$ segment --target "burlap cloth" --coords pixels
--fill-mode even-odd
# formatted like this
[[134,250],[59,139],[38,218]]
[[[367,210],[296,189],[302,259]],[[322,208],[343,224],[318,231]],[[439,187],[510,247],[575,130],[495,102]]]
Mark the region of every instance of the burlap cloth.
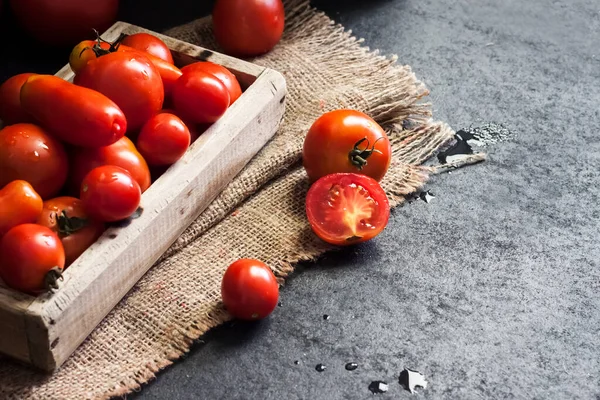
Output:
[[[393,163],[383,182],[392,205],[397,205],[409,194],[423,185],[432,169],[420,165],[454,136],[452,131],[446,124],[431,122],[431,106],[418,101],[429,93],[408,66],[398,66],[394,58],[385,58],[362,46],[361,42],[303,0],[291,0],[286,3],[286,31],[280,44],[269,54],[252,61],[282,72],[286,78],[289,90],[285,119],[276,136],[252,161],[120,303],[58,372],[51,376],[42,375],[0,358],[0,399],[67,399],[104,398],[127,394],[154,377],[157,372],[183,355],[194,341],[207,331],[229,319],[220,302],[220,281],[225,268],[238,257],[249,257],[265,260],[282,279],[293,270],[294,263],[314,258],[330,248],[312,234],[305,218],[303,201],[308,184],[300,162],[303,137],[314,120],[325,111],[341,108],[352,108],[364,111],[381,124],[390,136],[393,148]],[[209,21],[204,19],[170,30],[167,34],[205,47],[218,49],[212,39]]]

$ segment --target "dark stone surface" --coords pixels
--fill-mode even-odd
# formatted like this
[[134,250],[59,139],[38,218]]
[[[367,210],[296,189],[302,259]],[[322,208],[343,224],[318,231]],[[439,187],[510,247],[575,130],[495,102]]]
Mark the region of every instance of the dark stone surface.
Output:
[[[136,397],[143,399],[320,399],[411,398],[397,380],[404,367],[423,372],[430,386],[417,390],[423,398],[600,399],[600,276],[598,234],[600,219],[598,172],[600,164],[600,65],[599,58],[600,18],[597,0],[478,0],[319,1],[318,5],[374,48],[399,55],[430,88],[436,118],[447,121],[456,129],[489,121],[504,122],[519,135],[514,140],[489,148],[489,162],[433,178],[429,185],[437,196],[428,204],[419,200],[394,211],[386,233],[370,243],[326,256],[315,263],[302,266],[281,292],[282,306],[264,323],[227,325],[212,332],[187,357],[163,373]],[[185,12],[169,15],[164,5],[156,13],[134,13],[141,0],[125,0],[127,20],[158,29],[181,23],[209,9],[207,4],[196,1],[171,0]],[[5,59],[2,55],[2,77],[33,65],[40,71],[52,71],[64,63],[57,59],[33,63],[17,55],[5,65]],[[369,383],[378,380],[390,383],[387,394],[371,395]],[[356,371],[345,371],[345,364],[352,361],[360,365]],[[318,363],[328,366],[323,373],[314,370]]]

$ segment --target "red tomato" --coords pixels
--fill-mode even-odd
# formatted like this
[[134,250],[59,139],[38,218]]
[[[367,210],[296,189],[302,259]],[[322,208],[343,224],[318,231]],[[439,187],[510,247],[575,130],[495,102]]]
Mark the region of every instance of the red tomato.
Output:
[[173,58],[170,50],[166,44],[162,40],[157,37],[147,33],[138,33],[129,35],[122,40],[121,43],[127,46],[153,55],[169,63],[173,64]]
[[96,40],[84,40],[75,46],[72,50],[69,57],[69,64],[73,72],[76,74],[80,72],[90,60],[97,58],[94,48],[98,45],[102,50],[109,51],[111,44],[107,42],[99,42]]
[[367,175],[378,181],[383,178],[391,162],[391,145],[385,132],[376,122],[366,115],[358,111],[350,110],[336,110],[325,114],[315,121],[308,133],[305,140],[303,150],[303,164],[309,177],[313,181],[331,173],[354,172]]
[[54,136],[63,141],[77,146],[86,147],[108,146],[123,137],[127,129],[127,121],[121,109],[112,101],[102,94],[90,89],[78,86],[55,76],[47,75],[37,75],[29,78],[22,88],[20,95],[22,107],[30,114],[43,126],[52,132]]
[[76,148],[71,152],[69,186],[72,192],[78,194],[83,180],[90,171],[95,168],[104,165],[114,165],[123,168],[129,172],[139,185],[142,192],[146,191],[151,184],[149,167],[146,161],[138,151],[131,140],[126,137],[124,137],[110,146],[91,148]]
[[0,237],[13,227],[22,224],[35,222],[42,211],[43,200],[28,182],[21,180],[15,180],[3,187],[0,191]]
[[230,96],[230,104],[232,104],[242,95],[242,89],[235,75],[226,68],[218,64],[210,62],[196,62],[186,66],[181,69],[182,73],[200,71],[206,72],[217,77],[226,87]]
[[228,312],[236,318],[244,320],[258,320],[269,316],[277,305],[279,296],[279,289],[277,281],[273,273],[269,267],[261,261],[250,259],[240,259],[229,266],[223,277],[221,291],[223,302]]
[[192,71],[183,74],[176,82],[173,89],[172,98],[173,104],[176,111],[185,121],[189,121],[193,123],[212,123],[217,121],[226,111],[230,103],[229,93],[225,85],[215,76],[202,71]]
[[5,81],[0,87],[0,119],[7,125],[23,122],[34,122],[33,118],[21,107],[20,92],[23,85],[29,77],[36,74],[31,73],[22,73],[14,76]]
[[314,183],[308,192],[306,200],[306,213],[310,224],[313,230],[322,240],[335,245],[348,245],[367,241],[373,238],[383,231],[388,221],[390,213],[389,203],[385,193],[376,180],[364,175],[349,173],[340,173],[325,176]]
[[169,165],[174,163],[182,157],[188,149],[191,140],[190,131],[180,118],[175,115],[167,113],[159,113],[150,119],[143,127],[137,140],[137,148],[148,163],[152,165]]
[[51,45],[72,45],[84,39],[94,37],[93,29],[103,32],[110,27],[115,20],[118,12],[119,0],[94,0],[93,4],[83,0],[11,0],[11,7],[16,18],[25,30],[38,41]]
[[261,55],[271,50],[280,41],[284,28],[285,17],[283,4],[281,0],[217,0],[212,13],[214,33],[218,43],[229,55],[247,57]]
[[21,224],[8,231],[0,243],[0,278],[11,288],[31,294],[38,294],[46,290],[57,288],[57,281],[61,274],[64,267],[65,257],[63,246],[57,235],[48,228],[35,224]]
[[51,136],[44,130],[36,125],[22,123],[6,127],[0,131],[0,188],[15,180],[24,180],[30,183],[34,190],[43,198],[53,197],[62,187],[66,181],[68,165],[67,156],[62,144]]
[[158,112],[162,107],[164,99],[164,87],[159,72],[146,55],[138,51],[133,52],[118,52],[110,53],[89,61],[86,65],[75,77],[74,82],[78,85],[95,90],[105,95],[118,105],[126,116],[129,132],[135,132],[152,116]]
[[85,210],[89,216],[100,221],[111,222],[122,220],[127,218],[133,214],[137,209],[140,203],[141,197],[141,191],[139,185],[125,169],[116,166],[108,165],[95,168],[87,174],[82,183],[80,197]]
[[104,223],[89,218],[83,207],[82,203],[78,198],[64,196],[51,199],[44,202],[42,211],[37,220],[37,224],[47,227],[58,235],[63,245],[65,254],[65,268],[71,264],[90,246],[100,237],[105,228]]

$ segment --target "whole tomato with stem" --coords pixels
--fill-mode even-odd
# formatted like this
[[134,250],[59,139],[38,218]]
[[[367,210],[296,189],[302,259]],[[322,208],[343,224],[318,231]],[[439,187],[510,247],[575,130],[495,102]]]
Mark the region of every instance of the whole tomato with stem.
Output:
[[173,58],[170,50],[166,44],[162,40],[155,36],[144,32],[128,35],[121,41],[121,44],[137,50],[143,51],[161,59],[169,63],[173,64]]
[[270,315],[277,305],[279,296],[279,288],[277,280],[270,268],[261,261],[253,259],[240,259],[231,264],[227,269],[223,277],[221,289],[222,299],[226,309],[233,317],[243,320],[256,320],[263,319]]
[[242,95],[242,90],[238,80],[234,74],[226,68],[218,64],[206,61],[200,61],[185,66],[181,69],[182,73],[198,71],[206,72],[217,77],[225,86],[229,92],[230,104],[232,104]]
[[147,162],[151,165],[169,165],[174,163],[184,155],[190,145],[191,139],[190,131],[185,124],[180,118],[173,114],[162,112],[152,117],[143,127],[137,139],[137,148]]
[[113,222],[125,219],[131,216],[137,209],[140,203],[141,197],[141,191],[138,184],[126,170],[120,167],[109,165],[105,165],[94,169],[87,174],[82,183],[80,194],[80,198],[83,204],[84,209],[91,218],[106,222]]
[[80,72],[90,60],[96,59],[98,57],[96,53],[101,50],[109,52],[111,45],[109,42],[96,40],[85,40],[78,43],[72,50],[69,56],[69,64],[72,71],[76,74]]
[[23,73],[14,76],[5,81],[0,87],[0,120],[6,125],[11,125],[17,123],[34,122],[34,119],[22,107],[20,97],[21,88],[28,78],[36,74],[33,73]]
[[261,55],[271,50],[280,40],[284,31],[285,11],[281,0],[217,0],[212,12],[213,30],[218,43],[228,54],[240,57],[248,57]]
[[42,198],[48,198],[54,196],[63,186],[67,178],[68,162],[66,153],[62,144],[40,127],[34,124],[20,123],[5,127],[0,132],[0,188],[15,180],[26,180]]
[[72,264],[76,259],[100,237],[105,229],[104,223],[90,218],[84,209],[81,200],[73,197],[65,196],[46,200],[37,219],[37,224],[47,227],[57,234],[63,244],[65,255],[65,268]]
[[303,164],[311,181],[315,181],[323,176],[334,173],[359,173],[369,176],[378,181],[382,179],[387,171],[391,162],[391,145],[385,131],[372,118],[361,112],[353,110],[336,110],[324,114],[313,123],[305,139],[303,149]]
[[15,180],[3,187],[0,191],[0,237],[13,227],[22,224],[35,222],[41,213],[43,206],[43,200],[28,182],[21,180]]
[[318,237],[330,244],[341,246],[350,245],[370,240],[381,233],[389,222],[390,208],[386,194],[377,181],[365,175],[350,173],[328,174],[316,181],[309,189],[306,199],[306,214],[312,229]]
[[186,121],[199,124],[214,123],[226,112],[230,102],[229,92],[226,86],[215,76],[206,72],[193,70],[182,74],[182,75],[175,83],[172,94],[172,100],[175,111]]
[[90,148],[73,148],[70,154],[69,188],[72,193],[78,195],[83,180],[88,173],[94,168],[105,165],[114,165],[123,168],[129,172],[139,185],[142,192],[146,191],[151,185],[150,171],[147,163],[134,144],[128,137],[123,137],[113,144],[109,146]]
[[3,237],[0,243],[0,278],[10,287],[25,293],[36,295],[58,287],[57,282],[61,277],[65,262],[65,255],[63,246],[57,235],[48,228],[37,224],[21,224],[10,229]]
[[116,103],[123,112],[126,118],[129,132],[136,132],[151,117],[162,108],[165,95],[162,79],[157,69],[145,54],[138,51],[133,52],[118,52],[110,53],[88,61],[84,68],[75,76],[74,82],[78,85],[98,91]]

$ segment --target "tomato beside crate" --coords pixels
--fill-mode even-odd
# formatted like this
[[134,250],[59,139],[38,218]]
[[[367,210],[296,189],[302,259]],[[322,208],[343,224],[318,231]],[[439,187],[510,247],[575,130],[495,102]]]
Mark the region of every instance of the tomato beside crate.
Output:
[[[205,49],[118,21],[101,38],[108,42],[123,41],[123,48],[111,48],[111,44],[101,43],[98,49],[111,52],[97,57],[88,51],[86,43],[72,53],[70,63],[77,72],[76,86],[66,82],[75,79],[69,64],[54,76],[42,75],[16,78],[8,90],[15,101],[14,89],[27,80],[19,96],[34,117],[14,129],[30,131],[5,140],[36,152],[37,139],[26,140],[34,133],[57,149],[65,161],[69,155],[69,169],[52,158],[39,158],[55,174],[54,181],[37,179],[44,171],[27,171],[27,160],[18,160],[19,173],[28,177],[27,181],[17,182],[0,193],[0,200],[12,205],[20,198],[28,198],[27,209],[14,220],[6,217],[7,224],[22,223],[7,235],[6,248],[16,249],[15,243],[34,237],[44,238],[32,242],[31,252],[15,253],[13,258],[22,262],[8,265],[5,283],[0,280],[0,352],[44,370],[51,371],[59,367],[162,254],[275,133],[283,115],[286,91],[285,79],[275,71]],[[67,114],[78,110],[60,110],[56,103],[72,104],[77,95],[95,96],[112,117],[98,115],[96,126],[89,123],[96,110],[90,103],[81,118]],[[34,280],[24,282],[19,275],[20,266],[30,262],[37,256],[40,268]],[[129,103],[128,96],[135,90],[147,92],[160,86],[160,91],[138,104]],[[113,190],[124,201],[117,203],[97,202],[101,194]],[[39,92],[54,93],[70,84],[65,96],[49,102]],[[127,68],[140,72],[141,81],[133,85],[126,77]],[[97,130],[94,136],[79,135],[74,131]],[[209,102],[198,100],[197,93],[212,97]],[[43,285],[58,286],[54,291],[39,290]],[[36,245],[52,246],[52,251],[42,252]],[[171,51],[167,52],[154,37],[161,39]],[[166,151],[156,158],[156,150],[162,146]],[[143,55],[136,49],[147,49],[151,54]],[[70,120],[74,123],[68,127],[63,120]],[[123,219],[137,210],[135,217]],[[204,65],[183,68],[199,62]],[[165,103],[163,95],[174,100]],[[63,112],[66,118],[55,118]],[[169,63],[169,55],[176,65]]]

